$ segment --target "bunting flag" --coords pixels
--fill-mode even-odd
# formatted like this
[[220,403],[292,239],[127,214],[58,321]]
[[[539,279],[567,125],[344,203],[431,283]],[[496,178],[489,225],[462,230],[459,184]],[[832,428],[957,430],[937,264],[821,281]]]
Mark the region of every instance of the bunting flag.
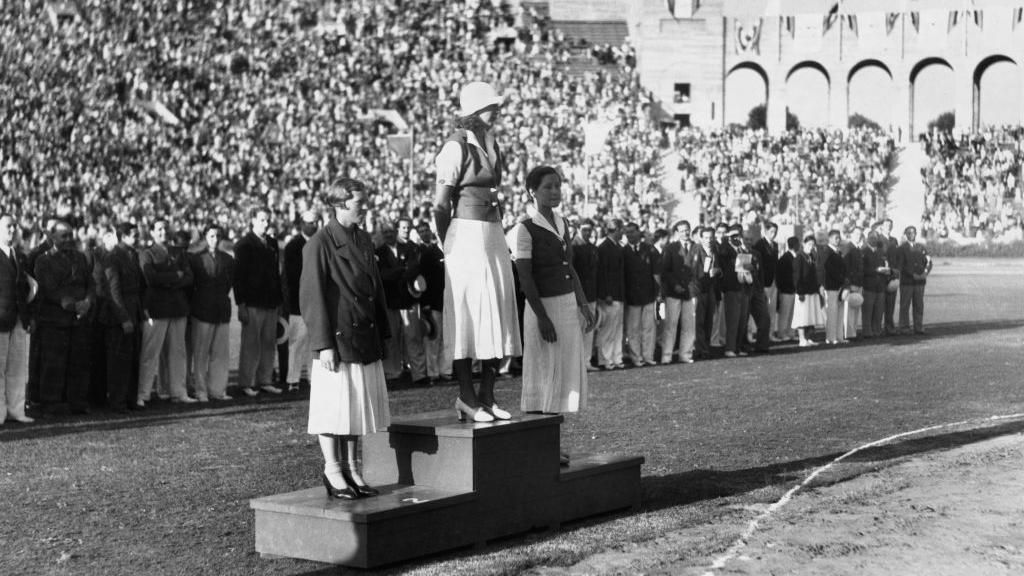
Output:
[[759,19],[747,21],[735,20],[735,48],[736,54],[741,54],[751,52],[756,54],[760,54],[760,42],[763,19]]
[[411,134],[407,133],[405,134],[387,135],[388,146],[401,158],[410,158],[412,155],[412,149],[413,143]]
[[795,36],[795,16],[786,16],[784,17],[780,17],[783,21],[783,27],[788,34],[789,34],[791,38]]
[[1015,31],[1020,24],[1024,18],[1024,8],[1015,8],[1013,12],[1012,27]]
[[969,16],[977,27],[983,28],[983,12],[984,11],[972,8],[970,9],[949,11],[949,14],[947,28],[947,34],[961,22],[961,16],[966,23]]
[[673,18],[676,18],[675,0],[666,0],[666,6],[670,14]]
[[859,36],[859,29],[858,20],[856,15],[851,14],[845,16],[847,24],[849,28],[855,36]]
[[886,35],[891,34],[891,33],[899,19],[903,15],[900,13],[888,13],[886,17]]
[[920,33],[920,12],[911,12],[910,15],[911,22],[915,32]]
[[839,16],[840,3],[837,0],[826,13],[823,18],[822,33],[824,35],[832,28]]

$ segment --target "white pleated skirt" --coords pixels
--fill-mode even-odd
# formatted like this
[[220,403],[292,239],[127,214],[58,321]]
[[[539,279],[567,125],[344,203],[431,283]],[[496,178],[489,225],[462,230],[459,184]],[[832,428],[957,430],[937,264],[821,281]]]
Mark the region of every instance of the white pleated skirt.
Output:
[[819,294],[806,294],[802,303],[799,299],[798,295],[795,300],[792,323],[792,327],[796,328],[811,327],[824,325],[826,318],[825,313],[821,306]]
[[391,420],[384,372],[380,360],[369,364],[340,362],[336,372],[327,371],[315,358],[310,367],[310,402],[308,428],[308,434],[357,435],[371,434],[386,429]]
[[444,242],[445,264],[445,283],[443,327],[445,363],[465,358],[488,359],[522,354],[514,283],[509,250],[500,223],[461,219],[452,219]]
[[587,396],[587,375],[584,352],[583,322],[579,313],[574,293],[541,299],[544,308],[556,331],[556,343],[545,342],[541,336],[536,315],[528,303],[524,315],[523,388],[521,406],[522,411],[538,411],[550,413],[576,412],[585,407]]

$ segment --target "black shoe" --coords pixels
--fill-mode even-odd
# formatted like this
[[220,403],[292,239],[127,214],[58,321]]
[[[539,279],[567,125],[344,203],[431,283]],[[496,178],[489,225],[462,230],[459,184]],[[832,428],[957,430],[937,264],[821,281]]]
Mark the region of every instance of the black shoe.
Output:
[[342,469],[342,475],[348,485],[357,493],[359,497],[370,497],[377,496],[381,493],[378,490],[367,485],[355,482],[349,471]]
[[432,386],[433,382],[431,378],[427,377],[423,377],[414,381],[412,385],[419,387],[428,387]]
[[328,497],[346,500],[354,500],[360,497],[358,493],[351,487],[347,487],[343,489],[338,489],[333,486],[324,473],[322,476],[323,483],[327,493]]

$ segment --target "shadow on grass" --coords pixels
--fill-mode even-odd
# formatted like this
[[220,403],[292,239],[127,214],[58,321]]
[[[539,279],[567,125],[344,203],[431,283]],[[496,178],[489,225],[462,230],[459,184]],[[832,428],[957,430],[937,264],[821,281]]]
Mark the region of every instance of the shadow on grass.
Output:
[[[790,485],[803,480],[811,470],[828,464],[846,452],[838,452],[830,454],[766,466],[736,470],[694,470],[677,474],[643,478],[643,508],[645,512],[678,506],[755,491],[771,486]],[[1002,436],[1024,433],[1024,419],[987,427],[951,432],[908,439],[864,450],[844,460],[845,463],[883,463],[905,457],[923,454],[931,451],[952,449]],[[850,479],[856,475],[843,477],[832,484]]]

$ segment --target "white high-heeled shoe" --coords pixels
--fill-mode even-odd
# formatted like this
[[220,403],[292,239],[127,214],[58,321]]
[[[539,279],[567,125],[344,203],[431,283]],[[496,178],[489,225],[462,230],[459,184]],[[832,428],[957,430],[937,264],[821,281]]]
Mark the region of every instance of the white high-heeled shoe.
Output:
[[493,404],[488,408],[485,409],[496,419],[499,420],[511,420],[511,413],[500,408],[495,404]]
[[464,422],[468,416],[471,421],[480,423],[493,422],[495,418],[491,414],[481,407],[474,408],[469,406],[460,399],[462,398],[457,398],[455,402],[455,407],[459,421]]

